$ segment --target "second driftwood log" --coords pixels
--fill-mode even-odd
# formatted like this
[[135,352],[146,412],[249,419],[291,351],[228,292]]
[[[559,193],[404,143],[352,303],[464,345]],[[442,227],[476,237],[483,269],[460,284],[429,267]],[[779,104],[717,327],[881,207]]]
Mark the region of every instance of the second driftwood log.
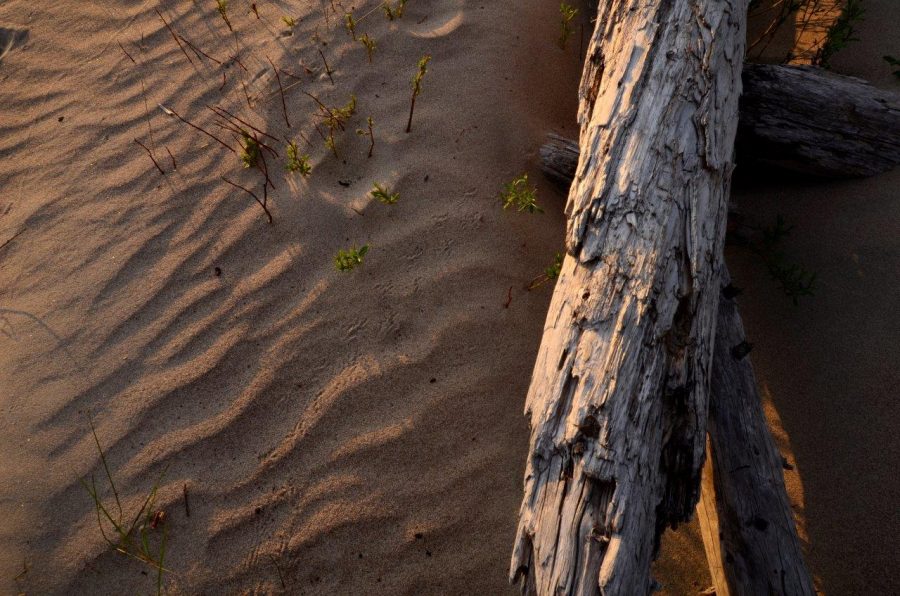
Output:
[[[845,177],[868,176],[887,171],[900,163],[900,94],[879,89],[860,79],[836,74],[817,67],[745,64],[742,75],[743,87],[736,144],[738,162],[753,161],[793,171],[827,177]],[[541,151],[544,170],[550,176],[568,186],[573,178],[578,159],[578,143],[552,134]]]
[[[751,596],[757,594],[812,596],[816,593],[806,566],[784,483],[781,456],[776,448],[763,413],[754,372],[748,355],[745,332],[737,306],[725,290],[719,300],[719,311],[713,356],[709,407],[707,456],[701,488],[701,498],[697,510],[711,574],[717,596]],[[558,176],[561,183],[570,184],[575,171],[559,161],[561,151],[542,152],[542,168]],[[726,287],[729,279],[726,271],[722,282]]]

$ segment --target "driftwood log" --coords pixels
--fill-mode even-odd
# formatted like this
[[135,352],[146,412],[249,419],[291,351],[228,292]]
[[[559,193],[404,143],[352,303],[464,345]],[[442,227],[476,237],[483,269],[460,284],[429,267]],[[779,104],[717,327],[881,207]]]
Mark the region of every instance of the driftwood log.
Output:
[[697,510],[707,557],[717,596],[754,596],[760,594],[786,596],[815,596],[814,584],[806,567],[784,483],[782,457],[775,446],[762,409],[754,373],[747,352],[748,346],[737,304],[723,295],[720,301],[713,362],[708,427],[708,451],[703,473],[701,497]]
[[[793,171],[828,177],[869,176],[889,170],[900,163],[900,94],[879,89],[860,79],[839,75],[817,67],[745,64],[742,75],[743,93],[740,104],[740,117],[736,144],[738,162],[755,161]],[[545,173],[568,186],[574,175],[578,159],[578,143],[551,134],[541,153]]]
[[[775,446],[762,409],[755,377],[749,356],[745,353],[748,345],[737,306],[726,289],[720,299],[712,368],[709,411],[707,456],[703,474],[701,497],[697,510],[711,574],[717,596],[753,596],[759,594],[811,596],[815,593],[810,575],[806,567],[784,483],[781,457]],[[575,164],[570,158],[578,156],[577,144],[563,139],[561,143],[552,143],[553,150],[542,151],[542,167],[567,186],[573,181]],[[727,288],[729,279],[726,272],[721,283]]]
[[579,93],[582,154],[568,200],[567,254],[554,292],[527,398],[526,414],[531,416],[531,439],[519,525],[511,563],[510,580],[521,580],[524,590],[541,594],[647,594],[651,589],[650,565],[664,528],[690,518],[696,504],[705,446],[708,395],[730,179],[738,114],[747,4],[745,0],[621,0],[600,3]]

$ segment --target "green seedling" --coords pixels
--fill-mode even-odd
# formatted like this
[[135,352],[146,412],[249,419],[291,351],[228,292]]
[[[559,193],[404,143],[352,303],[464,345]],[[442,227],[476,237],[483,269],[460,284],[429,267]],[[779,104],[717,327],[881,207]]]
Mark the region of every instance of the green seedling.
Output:
[[368,61],[371,65],[372,62],[373,54],[376,48],[376,42],[366,33],[359,37],[359,41],[365,48],[367,53]]
[[371,158],[373,154],[375,144],[374,135],[374,129],[373,131],[374,123],[373,118],[370,116],[367,118],[368,130],[361,129],[357,129],[357,134],[361,136],[368,136],[370,140],[370,144],[369,148],[368,157]]
[[399,192],[392,193],[385,187],[375,182],[372,192],[371,190],[371,195],[382,203],[388,205],[394,204],[399,200],[400,196]]
[[357,41],[356,31],[356,27],[357,21],[354,19],[352,11],[345,14],[344,21],[345,27],[352,37],[353,41]]
[[560,275],[564,257],[562,253],[557,252],[555,256],[553,264],[545,268],[543,273],[537,277],[527,286],[527,290],[533,290],[549,281],[556,280]]
[[288,29],[288,30],[293,31],[297,24],[297,20],[293,17],[284,15],[281,18],[282,21]]
[[565,49],[567,42],[573,31],[571,25],[572,21],[578,13],[578,9],[563,2],[560,4],[561,24],[561,33],[557,43],[561,49]]
[[345,129],[345,124],[355,112],[357,99],[355,95],[351,95],[350,101],[344,107],[328,107],[312,94],[304,92],[318,104],[323,123],[327,131],[327,136],[320,132],[326,146],[338,157],[335,138],[335,131]]
[[227,12],[228,8],[228,0],[216,0],[217,8],[218,12],[230,31],[234,31]]
[[854,26],[863,20],[865,11],[861,4],[861,0],[848,0],[840,14],[828,31],[824,42],[813,59],[813,64],[828,68],[833,57],[850,43],[859,40],[855,35]]
[[893,70],[892,74],[896,77],[900,78],[900,60],[890,55],[885,55],[882,59],[886,62],[891,66]]
[[296,141],[290,141],[286,147],[287,159],[286,170],[293,173],[299,173],[305,178],[311,174],[312,168],[309,161],[311,156],[305,154],[301,155]]
[[527,211],[531,213],[537,212],[542,213],[543,209],[537,205],[536,198],[537,189],[533,185],[529,185],[528,176],[526,173],[510,182],[505,185],[504,190],[501,194],[503,209],[507,209],[512,206],[516,207],[517,211],[522,212]]
[[391,21],[397,19],[402,18],[405,6],[407,0],[398,0],[396,5],[393,9],[387,1],[381,6],[383,10],[387,19]]
[[[132,516],[125,515],[119,495],[93,423],[89,417],[91,430],[109,486],[113,494],[115,502],[115,510],[104,505],[92,473],[89,484],[85,479],[81,479],[82,484],[92,499],[97,517],[97,523],[104,540],[116,551],[150,566],[157,571],[157,595],[162,594],[163,574],[171,571],[164,567],[168,533],[166,522],[166,513],[162,510],[154,510],[157,491],[168,468],[164,469],[154,484],[139,510]],[[115,533],[115,540],[109,536],[104,528],[104,523],[111,526]],[[153,543],[158,545],[154,550]]]
[[412,89],[411,104],[406,133],[411,133],[411,126],[416,99],[421,92],[422,86],[422,81],[427,72],[427,67],[431,57],[430,55],[424,55],[418,62],[417,67],[417,71],[412,80]]
[[240,157],[244,168],[249,169],[259,166],[260,152],[260,143],[256,138],[242,128],[241,133],[241,146]]
[[354,247],[346,250],[340,249],[334,259],[335,266],[338,271],[345,272],[353,270],[357,266],[363,264],[363,259],[369,249],[369,245],[364,245],[358,249]]

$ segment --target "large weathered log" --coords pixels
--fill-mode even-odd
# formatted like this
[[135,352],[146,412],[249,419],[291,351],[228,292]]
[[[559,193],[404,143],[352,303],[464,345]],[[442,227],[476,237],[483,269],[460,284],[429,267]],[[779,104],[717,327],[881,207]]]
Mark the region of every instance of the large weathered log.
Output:
[[664,528],[689,518],[696,504],[705,445],[708,392],[728,194],[737,121],[746,14],[746,0],[617,0],[601,2],[582,80],[579,110],[582,154],[568,200],[567,254],[552,300],[527,399],[532,431],[518,531],[511,564],[511,580],[522,579],[524,589],[543,594],[645,594],[651,590],[650,565]]
[[770,434],[762,408],[753,369],[746,353],[746,338],[737,305],[723,296],[720,300],[712,374],[708,427],[709,447],[703,473],[701,497],[697,510],[708,560],[717,596],[754,596],[760,594],[787,596],[814,596],[815,590],[805,563],[783,479],[782,459]]
[[[888,170],[900,163],[900,94],[879,89],[860,79],[835,74],[818,67],[745,64],[737,141],[737,158],[739,163],[753,160],[789,170],[829,177],[846,177],[874,175]],[[546,145],[541,149],[542,165],[549,176],[566,184],[573,178],[578,159],[578,142],[549,134]]]
[[[751,362],[744,349],[746,338],[737,305],[724,294],[720,299],[711,378],[707,456],[703,473],[701,497],[697,510],[710,569],[717,596],[753,596],[760,594],[811,596],[815,593],[804,559],[784,483],[781,457],[775,446],[762,409]],[[553,171],[567,187],[571,183],[574,170],[559,166],[558,156],[572,145],[567,141],[560,151],[542,152],[542,165],[546,171]],[[729,279],[727,273],[723,277],[723,285]]]

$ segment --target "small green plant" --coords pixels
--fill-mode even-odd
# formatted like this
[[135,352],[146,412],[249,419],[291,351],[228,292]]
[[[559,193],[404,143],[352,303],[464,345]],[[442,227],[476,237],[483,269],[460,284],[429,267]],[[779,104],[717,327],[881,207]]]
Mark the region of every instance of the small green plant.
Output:
[[260,153],[260,144],[258,140],[247,131],[241,129],[241,146],[240,157],[244,168],[250,168],[257,167],[259,163]]
[[[120,498],[93,423],[89,417],[90,427],[109,486],[113,494],[116,507],[114,511],[104,504],[96,485],[95,479],[92,473],[89,484],[85,479],[81,479],[82,484],[92,499],[96,513],[98,527],[104,540],[114,549],[120,553],[149,565],[157,571],[157,594],[162,594],[163,574],[170,571],[164,567],[168,533],[165,511],[161,510],[154,511],[157,490],[166,472],[167,467],[162,472],[152,487],[143,504],[133,517],[125,515]],[[104,521],[114,529],[117,540],[110,538],[104,528]],[[154,551],[153,542],[158,545]]]
[[375,144],[374,133],[374,120],[370,115],[367,119],[368,130],[361,129],[357,129],[357,134],[361,136],[368,136],[370,140],[370,144],[369,148],[368,157],[371,158],[373,154]]
[[527,290],[532,290],[540,286],[549,281],[556,280],[560,275],[564,257],[562,253],[557,252],[555,256],[554,261],[551,265],[545,268],[543,273],[537,277],[527,286]]
[[751,250],[761,257],[767,267],[771,277],[778,283],[786,296],[790,298],[795,306],[799,304],[800,296],[814,296],[814,285],[816,274],[806,270],[800,265],[787,263],[786,257],[780,247],[781,241],[793,231],[793,226],[787,225],[783,217],[779,213],[773,225],[762,228],[762,242],[750,245]]
[[863,19],[865,11],[860,0],[848,0],[840,14],[828,31],[824,42],[814,57],[813,63],[826,68],[830,66],[830,62],[835,54],[846,47],[851,42],[860,40],[855,35],[854,26]]
[[338,157],[335,138],[335,131],[339,130],[344,131],[346,123],[355,112],[356,108],[357,99],[355,95],[351,95],[349,102],[343,107],[328,107],[312,94],[304,92],[318,104],[323,123],[328,131],[327,135],[320,134],[323,138],[325,145]]
[[357,21],[354,18],[352,12],[346,12],[344,19],[344,23],[345,27],[352,37],[353,41],[357,41],[356,30]]
[[417,67],[417,71],[412,80],[412,89],[411,104],[406,133],[411,133],[411,126],[416,99],[421,92],[422,86],[422,81],[427,72],[427,68],[428,64],[431,59],[431,55],[424,55],[418,62]]
[[399,0],[394,8],[392,8],[389,2],[385,1],[382,7],[383,10],[387,19],[391,21],[402,17],[407,0]]
[[370,37],[367,32],[358,38],[359,42],[365,47],[367,53],[368,61],[371,65],[374,52],[377,46],[375,40]]
[[286,15],[281,17],[282,21],[288,29],[288,30],[293,31],[297,24],[296,18]]
[[218,12],[230,31],[234,31],[227,12],[228,8],[228,0],[216,0],[217,10]]
[[376,182],[371,193],[374,198],[378,199],[381,203],[389,205],[395,204],[399,200],[400,196],[399,192],[392,193],[385,187]]
[[557,43],[561,49],[565,49],[568,40],[572,33],[571,23],[577,14],[578,13],[578,9],[563,2],[560,4],[561,24],[561,33]]
[[303,177],[307,177],[311,174],[312,168],[309,161],[310,155],[301,155],[296,141],[290,141],[287,146],[287,162],[286,167],[287,171],[294,173],[300,173]]
[[536,198],[537,190],[534,186],[529,184],[527,172],[504,186],[504,190],[501,194],[503,209],[507,209],[512,206],[516,207],[517,211],[522,212],[527,211],[530,213],[543,212],[543,209],[537,205]]
[[888,63],[893,70],[892,73],[894,76],[900,78],[900,60],[890,55],[883,56],[883,60]]
[[338,271],[346,272],[352,270],[357,266],[363,264],[363,259],[369,249],[369,245],[364,245],[358,249],[354,247],[346,250],[340,249],[334,259],[335,266]]

